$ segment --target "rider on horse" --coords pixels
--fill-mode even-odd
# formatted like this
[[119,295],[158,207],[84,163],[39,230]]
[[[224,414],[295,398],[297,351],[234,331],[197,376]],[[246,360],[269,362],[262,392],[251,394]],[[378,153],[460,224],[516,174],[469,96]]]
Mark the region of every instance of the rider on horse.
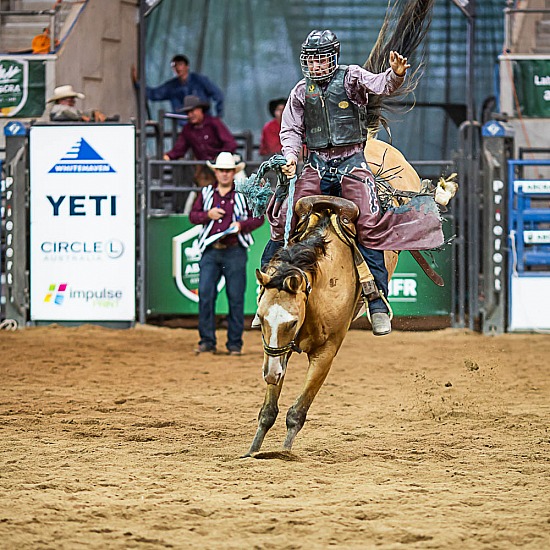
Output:
[[[419,201],[383,212],[376,193],[375,179],[367,164],[364,151],[368,137],[367,120],[368,93],[386,96],[392,95],[403,83],[409,65],[406,58],[392,50],[389,57],[390,67],[383,73],[374,74],[357,65],[339,65],[340,42],[331,30],[313,30],[302,44],[300,59],[304,79],[298,82],[291,92],[283,113],[280,136],[286,164],[281,169],[289,179],[295,176],[298,156],[305,141],[309,155],[296,182],[291,213],[296,202],[303,196],[325,194],[339,195],[353,202],[359,207],[360,213],[356,223],[358,246],[374,278],[378,292],[367,298],[374,335],[384,335],[391,332],[391,323],[386,298],[388,294],[388,274],[384,261],[384,250],[417,250],[434,248],[442,245],[444,241],[438,209],[432,197],[421,197]],[[271,239],[267,245],[262,258],[262,266],[266,265],[283,243],[287,205],[275,194],[266,212],[271,225]],[[293,214],[292,228],[297,222]]]

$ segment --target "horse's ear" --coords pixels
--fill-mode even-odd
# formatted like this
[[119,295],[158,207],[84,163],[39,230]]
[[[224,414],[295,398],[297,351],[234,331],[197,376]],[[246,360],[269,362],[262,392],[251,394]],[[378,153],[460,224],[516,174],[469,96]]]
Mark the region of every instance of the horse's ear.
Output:
[[258,269],[257,268],[255,272],[256,274],[256,278],[260,285],[265,286],[270,282],[271,278],[270,276],[264,273]]
[[291,275],[286,277],[283,283],[283,289],[294,294],[298,293],[302,289],[302,285],[305,289],[305,284],[302,277],[297,275]]

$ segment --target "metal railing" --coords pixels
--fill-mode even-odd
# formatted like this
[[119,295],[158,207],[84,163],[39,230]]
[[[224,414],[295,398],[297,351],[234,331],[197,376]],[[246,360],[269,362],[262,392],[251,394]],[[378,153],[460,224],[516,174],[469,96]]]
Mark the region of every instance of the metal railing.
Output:
[[468,318],[468,328],[473,331],[479,315],[480,249],[481,245],[479,235],[480,211],[482,207],[482,195],[480,169],[480,153],[481,124],[476,121],[466,121],[459,127],[459,149],[457,153],[457,168],[461,184],[461,188],[456,198],[456,203],[453,207],[456,211],[456,237],[454,243],[453,293],[452,298],[453,304],[452,325],[459,328],[465,327],[467,312]]
[[4,226],[5,252],[3,259],[5,281],[2,290],[6,300],[4,307],[5,318],[12,320],[19,326],[24,326],[28,319],[29,303],[29,289],[27,265],[27,183],[28,175],[26,167],[27,157],[27,151],[26,144],[22,144],[15,154],[6,162],[5,167],[6,174],[4,195],[2,199],[4,206],[4,218],[2,222]]
[[46,10],[4,10],[0,11],[0,22],[3,17],[18,16],[30,17],[45,16],[49,16],[50,46],[50,53],[54,52],[56,48],[56,43],[58,35],[58,15],[61,8],[60,4],[57,4],[54,8]]

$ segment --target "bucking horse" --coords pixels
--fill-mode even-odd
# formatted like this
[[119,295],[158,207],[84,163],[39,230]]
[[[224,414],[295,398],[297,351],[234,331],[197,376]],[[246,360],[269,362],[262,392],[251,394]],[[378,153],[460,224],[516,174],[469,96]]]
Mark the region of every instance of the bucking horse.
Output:
[[[278,404],[289,360],[294,353],[307,353],[309,364],[304,385],[300,394],[288,411],[286,418],[287,431],[282,450],[290,451],[296,436],[304,425],[309,408],[325,380],[354,318],[361,313],[362,299],[361,255],[356,246],[354,222],[359,214],[356,204],[341,198],[322,196],[308,196],[299,200],[295,206],[298,222],[287,246],[278,251],[269,264],[255,273],[260,287],[258,306],[264,352],[263,377],[267,385],[264,402],[259,413],[258,428],[246,457],[258,454],[266,435],[278,416]],[[398,207],[418,195],[437,191],[420,178],[414,169],[396,148],[375,138],[380,126],[388,127],[383,112],[387,107],[380,96],[369,97],[370,136],[365,149],[365,156],[378,184],[380,203],[386,207]],[[379,72],[388,65],[389,51],[396,50],[408,58],[423,40],[429,25],[434,0],[397,0],[386,16],[377,42],[364,66],[372,72]],[[385,261],[390,278],[397,264],[398,253],[386,250]],[[420,74],[417,69],[409,80],[404,92],[412,92]],[[446,185],[453,186],[452,176],[446,180],[442,178],[436,188],[445,191]]]

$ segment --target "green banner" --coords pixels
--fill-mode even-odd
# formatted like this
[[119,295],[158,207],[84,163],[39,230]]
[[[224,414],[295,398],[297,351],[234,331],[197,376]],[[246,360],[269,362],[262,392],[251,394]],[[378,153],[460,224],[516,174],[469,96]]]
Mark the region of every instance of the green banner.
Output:
[[46,99],[45,72],[45,61],[34,61],[20,58],[8,57],[0,57],[0,118],[15,117],[40,117],[44,111]]
[[514,60],[514,80],[519,102],[521,114],[524,116],[545,118],[550,116],[550,60]]
[[421,269],[409,252],[405,251],[400,253],[397,266],[389,285],[389,301],[395,316],[448,316],[451,311],[451,249],[449,245],[448,249],[432,253],[432,259],[425,252],[424,254],[430,266],[444,278],[445,286],[441,287],[434,284]]
[[[165,217],[152,218],[148,219],[147,251],[147,304],[148,314],[198,314],[199,251],[196,246],[196,241],[202,226],[193,225],[185,215],[170,215]],[[253,232],[255,243],[249,250],[247,266],[247,289],[245,295],[245,314],[250,315],[256,313],[256,298],[257,286],[255,270],[259,266],[262,253],[269,236],[269,225],[265,223],[261,227]],[[222,279],[216,307],[217,314],[226,314],[229,309]]]
[[[202,226],[196,226],[190,223],[187,216],[181,214],[148,219],[147,236],[147,306],[148,314],[198,314],[198,291],[199,269],[196,239]],[[451,310],[451,246],[445,250],[434,253],[430,265],[444,277],[446,285],[442,287],[436,286],[424,273],[408,252],[401,252],[396,271],[390,283],[390,301],[395,316],[434,316],[449,315]],[[259,267],[261,255],[269,236],[269,225],[266,223],[253,233],[255,244],[250,248],[247,266],[247,288],[245,296],[245,314],[252,315],[256,312],[256,299],[258,288],[254,270]],[[218,314],[227,314],[228,306],[222,282],[216,309]]]

